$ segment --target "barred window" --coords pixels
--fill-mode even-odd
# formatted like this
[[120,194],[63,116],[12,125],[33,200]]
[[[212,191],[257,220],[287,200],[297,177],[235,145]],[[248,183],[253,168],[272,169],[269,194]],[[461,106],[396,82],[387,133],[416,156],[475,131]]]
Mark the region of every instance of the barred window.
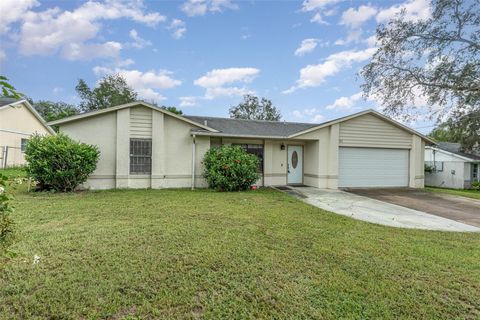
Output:
[[234,144],[241,146],[247,153],[256,155],[259,160],[257,171],[259,173],[263,173],[264,161],[264,146],[260,144]]
[[151,163],[152,147],[152,143],[151,139],[130,139],[130,174],[151,174]]
[[26,150],[27,145],[28,143],[28,139],[24,138],[21,138],[21,152],[25,152]]

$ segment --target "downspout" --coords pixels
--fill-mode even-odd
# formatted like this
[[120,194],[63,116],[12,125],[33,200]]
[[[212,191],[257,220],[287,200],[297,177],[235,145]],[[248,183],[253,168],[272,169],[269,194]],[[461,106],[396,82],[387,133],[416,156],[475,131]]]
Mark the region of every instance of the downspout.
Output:
[[194,135],[193,134],[192,143],[192,174],[191,185],[191,189],[194,190],[195,186],[195,153],[196,149],[195,144],[196,143],[195,140],[196,136]]
[[265,187],[265,139],[263,139],[263,160],[262,177],[262,187]]

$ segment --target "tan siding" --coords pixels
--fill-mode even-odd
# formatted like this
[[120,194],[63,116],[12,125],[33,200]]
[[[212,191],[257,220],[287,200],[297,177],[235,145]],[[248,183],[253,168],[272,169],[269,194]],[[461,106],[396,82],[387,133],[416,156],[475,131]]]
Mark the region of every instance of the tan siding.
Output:
[[130,136],[133,138],[151,138],[152,132],[152,110],[148,108],[142,107],[134,107],[136,108],[131,108],[130,113]]
[[409,133],[379,118],[372,115],[365,115],[340,123],[340,137],[339,146],[364,147],[405,148],[411,148],[412,144],[412,135]]

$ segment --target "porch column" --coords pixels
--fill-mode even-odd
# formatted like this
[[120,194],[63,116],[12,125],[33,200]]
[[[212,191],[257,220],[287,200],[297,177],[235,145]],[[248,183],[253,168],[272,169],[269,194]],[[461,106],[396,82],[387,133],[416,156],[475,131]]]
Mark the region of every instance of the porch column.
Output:
[[338,189],[339,161],[339,132],[340,124],[334,124],[330,126],[330,131],[328,151],[328,163],[327,184],[327,188],[332,189]]
[[424,188],[424,143],[420,137],[416,135],[412,135],[412,146],[410,150],[409,163],[410,161],[409,170],[409,187],[414,188]]
[[152,165],[151,184],[152,188],[162,188],[166,172],[165,164],[166,152],[164,125],[164,113],[152,110]]
[[116,136],[116,172],[115,170],[116,178],[116,188],[128,188],[129,162],[129,153],[130,143],[129,138],[130,108],[125,108],[117,111]]

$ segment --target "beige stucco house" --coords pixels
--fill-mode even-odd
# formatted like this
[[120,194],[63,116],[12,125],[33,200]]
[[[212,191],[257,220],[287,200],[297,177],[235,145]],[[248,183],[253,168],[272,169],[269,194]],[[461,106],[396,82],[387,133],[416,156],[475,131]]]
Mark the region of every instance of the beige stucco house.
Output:
[[202,158],[209,148],[225,144],[238,144],[243,146],[246,150],[259,156],[261,164],[259,170],[261,178],[257,183],[262,186],[301,184],[320,188],[359,187],[405,187],[422,188],[424,184],[424,144],[434,144],[431,140],[407,127],[373,110],[368,110],[321,124],[243,120],[195,116],[179,116],[141,101],[128,104],[74,116],[49,123],[59,126],[59,130],[80,141],[98,146],[101,154],[97,169],[87,181],[85,187],[95,189],[124,188],[152,188],[205,187],[206,183],[202,176]]
[[19,166],[25,164],[24,151],[29,138],[34,134],[49,135],[55,132],[49,127],[27,100],[18,100],[7,98],[0,98],[0,168],[15,166]]

